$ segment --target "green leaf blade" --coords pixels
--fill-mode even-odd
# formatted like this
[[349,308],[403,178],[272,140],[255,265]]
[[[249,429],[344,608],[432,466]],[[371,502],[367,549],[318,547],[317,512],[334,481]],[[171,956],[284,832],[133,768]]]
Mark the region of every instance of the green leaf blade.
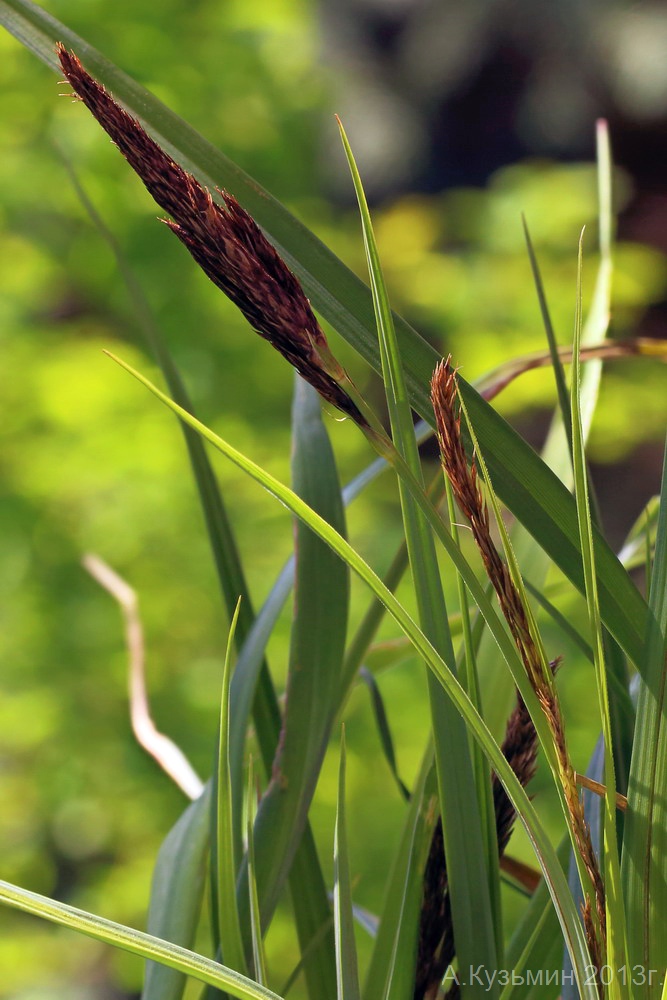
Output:
[[[210,785],[182,815],[165,839],[158,854],[153,875],[147,927],[149,934],[189,949],[194,941],[206,879],[206,861],[209,844]],[[141,1000],[181,1000],[186,982],[186,975],[167,966],[150,961],[147,965]]]
[[0,903],[10,906],[129,952],[147,960],[161,963],[183,974],[191,976],[242,1000],[280,1000],[277,994],[242,975],[210,959],[159,938],[18,887],[0,880]]
[[216,792],[214,822],[216,851],[212,868],[213,884],[212,896],[217,903],[217,924],[220,946],[226,962],[242,974],[247,974],[246,956],[244,950],[239,911],[237,907],[236,886],[238,860],[235,851],[233,794],[229,750],[230,714],[230,690],[232,671],[232,653],[233,639],[241,603],[239,599],[230,628],[224,665],[220,711],[217,766],[214,785]]
[[252,946],[255,980],[264,986],[267,982],[266,959],[264,951],[259,904],[259,899],[255,874],[254,840],[255,798],[256,793],[252,761],[250,757],[248,771],[246,810],[247,860],[248,868],[249,908],[252,937]]
[[[604,806],[604,865],[607,930],[607,959],[612,969],[625,967],[627,963],[625,917],[620,878],[620,866],[616,827],[616,780],[607,684],[607,668],[605,662],[593,539],[593,525],[589,498],[588,473],[585,452],[584,423],[580,398],[581,382],[580,356],[582,332],[582,280],[583,232],[579,245],[577,280],[577,291],[570,404],[572,427],[572,447],[575,493],[580,536],[587,608],[593,650],[599,709],[602,721],[604,756],[604,774],[606,790]],[[628,996],[627,986],[616,976],[610,986],[610,996],[615,997]]]
[[423,896],[423,874],[437,813],[437,786],[432,743],[425,752],[406,815],[400,841],[386,885],[380,922],[363,990],[363,1000],[395,1000],[406,995],[414,986],[417,942],[415,932]]
[[355,937],[349,855],[347,841],[345,795],[346,751],[344,726],[341,735],[337,810],[336,815],[334,845],[334,922],[336,945],[338,1000],[360,1000],[357,951]]
[[[300,841],[338,703],[347,618],[348,570],[307,526],[297,524],[295,606],[285,715],[279,753],[274,763],[272,779],[259,807],[255,828],[256,870],[263,926],[270,919]],[[333,453],[321,419],[319,396],[299,378],[295,388],[293,468],[296,489],[329,520],[344,532],[344,514]],[[247,893],[244,870],[241,886],[242,900]]]

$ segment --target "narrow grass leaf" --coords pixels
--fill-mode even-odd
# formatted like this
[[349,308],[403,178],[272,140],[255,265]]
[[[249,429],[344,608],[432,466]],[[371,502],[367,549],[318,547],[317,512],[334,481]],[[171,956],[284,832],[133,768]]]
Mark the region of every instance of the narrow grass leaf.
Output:
[[533,599],[547,614],[558,627],[592,664],[593,662],[593,649],[578,629],[574,626],[569,618],[538,588],[533,585],[529,580],[524,581],[526,589]]
[[623,882],[627,909],[629,962],[654,971],[653,982],[646,988],[646,996],[651,999],[660,995],[660,984],[667,966],[667,942],[662,931],[667,910],[667,724],[667,517],[667,447],[665,448],[657,531],[649,600],[650,613],[646,641],[646,654],[639,691],[635,736],[628,791],[628,802],[623,847]]
[[347,840],[345,798],[346,750],[344,725],[341,734],[337,808],[334,841],[334,922],[336,946],[338,1000],[360,1000],[357,952],[355,938],[350,869]]
[[[305,964],[310,995],[333,1000],[336,991],[334,948],[331,909],[316,847],[310,827],[307,823],[290,871],[289,878],[296,927],[302,949],[308,949],[308,958]],[[233,778],[241,773],[246,734],[256,686],[265,674],[262,669],[265,646],[272,633],[277,619],[292,589],[294,576],[294,562],[291,558],[284,566],[258,614],[238,657],[230,693],[231,710],[230,731],[230,766]],[[281,721],[277,710],[261,719],[265,738],[259,741],[265,773],[270,774],[274,755],[267,756],[267,749],[278,745]],[[237,787],[233,779],[234,815],[238,817],[242,802],[242,787]],[[311,947],[311,942],[319,934],[317,950]],[[328,927],[328,933],[320,934],[322,926]],[[250,947],[252,942],[248,941],[245,948]]]
[[[251,721],[251,712],[264,663],[266,646],[272,634],[279,616],[290,594],[293,585],[294,569],[291,559],[282,569],[257,615],[240,650],[231,682],[230,695],[230,715],[229,754],[235,816],[240,818],[244,787],[243,776],[243,764],[247,731]],[[276,719],[264,725],[265,730],[270,730],[265,737],[266,746],[277,747],[281,722],[279,713]],[[235,841],[239,850],[241,839],[241,822],[235,825]],[[274,753],[263,759],[265,772],[269,775]]]
[[[571,355],[571,345],[558,349],[538,262],[524,221],[529,258],[545,333],[552,358],[560,407],[553,420],[541,453],[542,458],[567,489],[572,482],[572,464],[570,403],[559,359],[565,351]],[[596,279],[596,292],[583,339],[584,346],[600,345],[606,335],[609,311],[611,280],[611,234],[612,218],[611,189],[611,161],[608,144],[600,141],[602,133],[598,131],[598,210],[600,221],[600,262]],[[534,533],[530,534],[520,522],[512,528],[511,539],[524,578],[541,592],[553,560],[558,566],[558,560]],[[478,667],[486,696],[487,716],[493,731],[498,731],[509,709],[502,679],[494,668],[493,653],[485,643],[482,648]],[[581,389],[585,411],[584,426],[588,435],[600,385],[601,362],[593,360],[587,367]],[[476,431],[488,461],[494,462],[478,433],[479,429],[475,422]],[[496,487],[496,492],[511,510],[512,506]],[[494,485],[499,485],[491,468]]]
[[214,821],[216,851],[212,868],[213,890],[212,896],[217,906],[217,923],[222,953],[227,964],[246,975],[247,969],[236,899],[236,884],[238,859],[235,854],[232,784],[229,753],[230,707],[229,695],[232,672],[232,658],[233,638],[241,603],[239,599],[230,627],[223,672],[218,739],[218,758],[214,786],[216,791]]
[[[301,838],[338,703],[347,618],[348,569],[306,525],[298,521],[296,528],[295,614],[292,631],[286,705],[280,744],[269,786],[260,803],[255,826],[256,871],[263,927],[269,922]],[[296,491],[340,532],[344,531],[344,515],[334,457],[321,417],[319,396],[306,383],[297,378],[293,416],[293,476]],[[247,897],[245,868],[240,882],[241,902]]]
[[[584,444],[587,439],[597,403],[602,373],[602,360],[582,371],[580,365],[582,354],[589,345],[599,343],[607,337],[611,313],[613,268],[613,242],[615,222],[613,200],[613,166],[608,126],[605,120],[599,119],[596,124],[599,260],[593,297],[586,321],[580,333],[578,353],[580,422]],[[616,785],[623,791],[627,789],[633,738],[632,713],[628,691],[628,670],[623,654],[609,627],[602,630],[603,653],[609,680],[607,693],[610,737],[614,761]],[[602,524],[599,505],[591,478],[588,471],[588,500],[592,522],[599,529]],[[599,618],[603,618],[600,604],[600,584],[596,581],[596,600]],[[594,549],[592,555],[594,563],[596,558]]]
[[553,909],[546,900],[535,920],[530,924],[530,935],[525,948],[514,967],[515,973],[509,976],[507,984],[501,992],[500,1000],[551,1000],[563,995],[559,984],[562,980],[560,960],[562,950],[557,925],[550,927],[555,923],[552,919]]
[[547,340],[556,386],[561,418],[565,429],[565,438],[571,458],[571,428],[570,401],[558,344],[553,326],[538,262],[534,250],[525,216],[522,220],[526,244],[544,328]]
[[423,758],[405,819],[401,837],[386,884],[379,925],[363,989],[363,1000],[388,1000],[409,995],[415,984],[415,963],[417,952],[417,930],[423,894],[423,874],[432,834],[438,814],[437,797],[437,785],[432,744],[430,742]]
[[[429,696],[450,898],[459,961],[466,967],[494,968],[497,964],[496,947],[489,881],[491,874],[480,873],[480,861],[486,858],[483,844],[489,840],[489,833],[482,831],[475,779],[464,723],[435,677],[428,671]],[[383,374],[394,443],[419,489],[423,490],[423,478],[400,351],[368,207],[360,176],[345,131],[338,122],[358,201],[377,326]],[[397,468],[403,520],[421,628],[455,675],[456,664],[434,540],[428,520],[418,505],[409,481],[402,477],[400,464]],[[494,985],[489,992],[493,998],[498,992]]]
[[241,1000],[280,1000],[277,994],[213,960],[148,934],[18,887],[0,880],[0,903],[10,906],[134,954],[141,958],[161,963],[179,972],[213,986]]
[[[333,935],[333,926],[334,920],[332,912],[326,922],[322,924],[303,950],[299,961],[290,974],[280,990],[281,997],[285,998],[292,988],[304,970],[306,964],[320,947],[324,939],[331,932]],[[316,997],[318,994],[309,991],[309,996]]]
[[290,895],[295,918],[295,922],[309,997],[333,1000],[336,994],[335,961],[335,948],[332,912],[319,858],[311,827],[307,824],[290,870],[289,881]]
[[361,668],[360,677],[369,689],[373,713],[378,731],[383,754],[402,797],[408,802],[411,793],[399,776],[395,753],[394,744],[384,703],[379,687],[372,673],[367,668]]
[[[604,846],[602,799],[585,787],[581,792],[586,820],[589,825],[592,842],[598,856],[602,859]],[[605,777],[605,756],[603,739],[601,735],[595,746],[584,775],[604,787]],[[575,860],[571,851],[569,866],[568,879],[573,896],[580,907],[584,904],[583,894]],[[562,985],[562,1000],[578,1000],[578,991],[570,976]],[[563,957],[563,970],[570,973],[572,968],[566,952]]]
[[[201,796],[186,809],[169,833],[160,848],[154,870],[151,888],[147,928],[150,935],[190,949],[194,941],[206,879],[206,862],[209,844],[210,784]],[[185,974],[165,965],[150,961],[147,965],[141,1000],[181,1000],[186,983]]]
[[[625,911],[622,895],[616,821],[616,781],[604,646],[599,604],[591,512],[589,501],[588,474],[585,452],[584,428],[580,394],[581,377],[579,355],[582,332],[582,281],[583,233],[579,245],[576,306],[571,389],[572,450],[573,454],[575,494],[578,514],[589,628],[592,641],[599,710],[601,715],[604,752],[604,778],[606,789],[604,804],[604,861],[607,938],[606,962],[614,970],[627,965]],[[609,986],[610,997],[628,996],[627,987],[619,976],[614,976]]]
[[[490,768],[478,745],[472,741],[472,760],[480,812],[485,839],[485,860],[487,868],[491,874],[489,881],[497,953],[501,957],[503,949],[502,918],[497,826],[495,812]],[[475,637],[471,621],[468,593],[463,579],[458,572],[456,578],[463,638],[461,655],[464,663],[463,682],[468,695],[478,711],[483,714],[482,702],[477,665],[477,659],[484,630],[478,627]],[[449,514],[452,537],[456,545],[460,547],[459,529],[453,493],[450,482],[443,476],[446,486],[447,506]]]
[[[305,972],[311,994],[326,1000],[333,1000],[336,989],[334,945],[330,905],[313,835],[307,820],[288,875],[297,931],[303,958],[306,949],[308,954],[304,961]],[[295,567],[294,559],[290,559],[281,572],[257,618],[241,651],[232,682],[231,697],[232,710],[230,740],[230,760],[232,764],[232,776],[240,774],[250,707],[253,701],[255,685],[263,680],[262,657],[278,616],[293,586]],[[265,770],[268,775],[272,774],[273,752],[267,757],[267,749],[278,746],[281,724],[280,716],[276,712],[264,719],[265,740],[260,745]],[[244,927],[249,920],[245,872],[239,892],[239,905]],[[352,483],[348,489],[348,500],[352,500],[365,483],[363,479]],[[233,783],[235,804],[242,802],[242,785]],[[383,469],[378,465],[372,470],[371,478]],[[317,937],[318,949],[312,948],[311,943]],[[322,934],[321,927],[329,928]],[[246,941],[246,949],[252,942]]]
[[[656,531],[659,509],[659,496],[651,497],[633,525],[619,554],[619,559],[628,570],[637,568],[651,562],[655,545]],[[649,585],[646,593],[650,591]]]
[[[585,345],[602,341],[606,335],[609,326],[613,269],[612,250],[614,223],[612,181],[613,167],[607,122],[600,118],[596,124],[596,143],[598,206],[598,242],[600,258],[597,271],[593,297],[585,324],[581,331],[581,343]],[[586,425],[592,414],[582,410],[582,424]]]
[[251,923],[254,980],[264,986],[267,982],[266,961],[263,943],[259,903],[255,873],[254,846],[254,829],[256,789],[253,765],[251,756],[248,766],[246,810],[246,830],[250,925]]
[[[368,585],[412,643],[419,656],[433,669],[467,723],[469,732],[479,743],[502,783],[530,839],[549,887],[584,1000],[593,1000],[595,992],[585,981],[585,969],[588,962],[588,952],[577,913],[566,881],[550,842],[530,800],[505,759],[499,747],[463,689],[432,645],[403,606],[385,586],[373,570],[335,529],[296,494],[176,404],[144,376],[120,359],[110,356],[123,368],[142,384],[179,417],[185,420],[230,460],[288,508],[314,532]],[[474,593],[475,601],[489,623],[493,622],[495,616],[486,595],[464,563],[460,562],[456,565],[466,576],[466,584]],[[502,629],[497,635],[498,643],[509,663],[517,660],[507,636]]]
[[[514,931],[507,949],[505,960],[508,969],[515,971],[514,983],[511,979],[501,994],[501,1000],[551,1000],[561,995],[564,984],[562,961],[562,941],[555,912],[550,900],[546,884],[543,879],[539,884]],[[557,850],[558,858],[565,866],[571,851],[569,838],[564,836]]]
[[[526,588],[534,600],[548,615],[559,628],[593,665],[594,657],[593,649],[581,633],[563,613],[542,593],[529,582],[525,581]],[[629,696],[628,686],[619,680],[616,672],[612,670],[608,674],[608,682],[610,691],[616,695],[616,704],[621,707],[624,714],[621,726],[616,727],[632,733],[634,728],[635,711]],[[605,650],[606,656],[613,655],[623,655],[618,646],[613,644],[609,651]]]
[[[303,282],[309,298],[331,324],[377,371],[381,366],[369,291],[338,259],[253,180],[169,110],[71,30],[29,0],[0,0],[0,23],[57,73],[54,45],[59,39],[77,50],[100,81],[111,89],[130,111],[140,116],[157,140],[205,185],[224,187],[237,197],[271,236],[273,242]],[[481,444],[484,448],[497,494],[577,587],[583,589],[575,506],[567,490],[525,442],[462,380],[461,389]],[[646,619],[646,605],[600,535],[595,535],[596,555],[600,578],[600,604],[604,621],[634,662],[641,661]],[[432,420],[428,389],[429,378],[439,358],[434,350],[400,317],[394,317],[411,403],[418,413],[428,421]]]
[[[386,611],[380,602],[373,600],[364,615],[360,624],[347,649],[342,678],[342,691],[347,692],[362,663],[369,658],[376,659],[375,651],[371,651],[370,647]],[[394,593],[408,566],[408,549],[404,538],[400,543],[384,578],[385,585]],[[429,487],[428,496],[436,507],[444,491],[443,478],[439,470]],[[418,443],[425,439],[424,430],[425,424],[421,422],[415,428],[415,436]],[[450,618],[450,632],[454,627]],[[381,459],[382,464],[387,467],[385,460]],[[342,493],[346,498],[346,489]]]

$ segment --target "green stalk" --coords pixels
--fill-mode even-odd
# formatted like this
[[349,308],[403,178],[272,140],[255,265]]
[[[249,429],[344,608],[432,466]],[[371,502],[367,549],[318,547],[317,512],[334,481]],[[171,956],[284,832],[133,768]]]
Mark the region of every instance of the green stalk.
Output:
[[[459,961],[463,967],[495,968],[497,964],[496,941],[488,873],[480,878],[480,860],[486,858],[484,843],[490,838],[482,833],[475,778],[464,724],[434,676],[429,672],[429,694],[436,766],[455,939]],[[356,163],[343,128],[339,121],[342,139],[351,172],[359,206],[378,333],[382,366],[394,442],[402,461],[396,464],[404,526],[414,587],[422,629],[455,676],[456,663],[432,531],[429,520],[413,493],[424,495],[424,483],[400,353],[369,211]],[[471,984],[469,996],[482,995],[477,984]],[[495,984],[489,992],[492,997],[497,995]],[[404,475],[403,462],[410,476]]]

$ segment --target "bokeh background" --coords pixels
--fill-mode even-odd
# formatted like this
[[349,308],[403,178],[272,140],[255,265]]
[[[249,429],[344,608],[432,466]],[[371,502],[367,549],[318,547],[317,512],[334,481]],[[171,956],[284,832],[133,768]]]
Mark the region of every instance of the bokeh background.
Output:
[[[96,551],[124,575],[141,596],[152,706],[157,723],[181,745],[204,777],[210,772],[226,625],[180,431],[170,416],[100,353],[107,347],[158,378],[111,254],[73,190],[60,153],[68,157],[139,281],[203,419],[279,477],[288,477],[291,372],[202,275],[156,217],[155,206],[104,135],[42,65],[5,32],[0,35],[0,591],[0,851],[3,877],[135,926],[143,926],[154,853],[186,803],[134,742],[128,722],[125,655],[119,610],[80,567],[82,553]],[[594,120],[608,117],[617,167],[615,188],[619,219],[612,334],[666,337],[667,174],[667,8],[660,2],[557,0],[548,5],[522,0],[167,0],[50,0],[45,6],[167,103],[282,200],[362,275],[363,254],[351,188],[332,114],[342,114],[367,186],[394,305],[444,352],[450,349],[470,380],[510,357],[545,346],[520,225],[525,212],[540,258],[558,337],[571,339],[578,234],[585,223],[587,288],[596,266]],[[658,485],[665,407],[664,367],[638,360],[608,365],[590,447],[606,526],[616,547]],[[117,1000],[138,995],[142,969],[135,959],[16,914],[0,913],[0,996],[19,1000]],[[357,690],[347,707],[351,838],[359,902],[376,910],[404,808],[379,753],[366,692]],[[291,525],[284,511],[238,473],[216,460],[257,605],[263,600],[291,548]],[[420,756],[425,705],[421,667],[408,660],[381,677],[403,776],[410,782]],[[380,480],[350,512],[350,536],[381,571],[390,560],[398,531],[394,491]],[[528,374],[497,401],[503,412],[538,446],[555,400],[550,376]],[[577,767],[584,766],[597,732],[584,692],[591,678],[570,650],[572,666],[562,672]],[[353,427],[328,419],[344,481],[371,459]],[[331,855],[335,756],[326,764],[313,815],[324,859]],[[279,987],[294,963],[287,911],[269,936],[274,986]],[[290,620],[286,615],[268,652],[278,683],[283,676]],[[374,399],[378,384],[344,346],[338,353]]]

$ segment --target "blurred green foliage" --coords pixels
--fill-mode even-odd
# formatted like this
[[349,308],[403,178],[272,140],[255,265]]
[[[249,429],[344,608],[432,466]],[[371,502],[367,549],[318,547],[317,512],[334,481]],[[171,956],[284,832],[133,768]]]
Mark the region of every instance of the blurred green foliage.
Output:
[[[0,756],[0,847],[5,878],[142,927],[156,847],[185,805],[180,794],[136,745],[129,730],[125,657],[119,611],[81,569],[81,554],[93,549],[138,589],[146,634],[151,701],[156,722],[183,747],[203,775],[210,773],[226,627],[179,427],[100,352],[108,347],[155,378],[110,251],[91,224],[67,177],[55,144],[70,158],[143,287],[203,419],[279,477],[288,477],[291,371],[198,271],[165,227],[155,224],[155,206],[95,123],[61,94],[66,90],[8,35],[0,35],[0,388],[3,407],[0,458]],[[282,199],[361,274],[364,268],[357,213],[335,210],[322,196],[318,140],[335,110],[335,74],[319,65],[314,6],[295,0],[240,2],[53,0],[48,8],[153,91]],[[378,239],[395,305],[474,378],[512,356],[544,346],[519,218],[525,212],[540,258],[557,332],[564,343],[571,338],[578,229],[596,218],[594,167],[529,163],[502,170],[484,190],[454,190],[433,198],[410,196],[376,208]],[[0,996],[49,1000],[98,998],[107,979],[130,991],[140,983],[140,964],[87,940],[0,913]],[[380,754],[363,685],[348,704],[348,809],[359,904],[377,908],[403,806]],[[606,377],[591,446],[598,459],[619,459],[643,437],[660,436],[664,423],[663,372],[647,362],[616,363]],[[263,600],[291,547],[292,527],[285,513],[236,472],[216,461],[257,604]],[[421,668],[410,660],[381,676],[403,777],[411,782],[421,751],[420,719],[426,708]],[[645,306],[665,294],[665,260],[644,246],[618,247],[613,333],[630,335]],[[354,508],[350,534],[379,569],[387,567],[397,535],[394,501],[380,480]],[[508,416],[544,408],[555,399],[548,371],[521,378],[498,403]],[[336,783],[333,759],[325,767],[312,817],[329,871]],[[345,480],[371,459],[353,427],[329,421]],[[286,921],[272,929],[270,956],[277,982],[291,971]],[[290,616],[286,615],[268,653],[278,681],[283,676]],[[577,718],[575,761],[582,767],[595,737],[595,720]],[[576,714],[589,674],[583,669],[562,680]],[[586,240],[589,284],[595,268],[594,223]],[[362,384],[368,376],[344,348],[338,352]],[[619,203],[628,196],[627,181],[619,177]],[[637,394],[641,386],[642,421],[636,420]]]

